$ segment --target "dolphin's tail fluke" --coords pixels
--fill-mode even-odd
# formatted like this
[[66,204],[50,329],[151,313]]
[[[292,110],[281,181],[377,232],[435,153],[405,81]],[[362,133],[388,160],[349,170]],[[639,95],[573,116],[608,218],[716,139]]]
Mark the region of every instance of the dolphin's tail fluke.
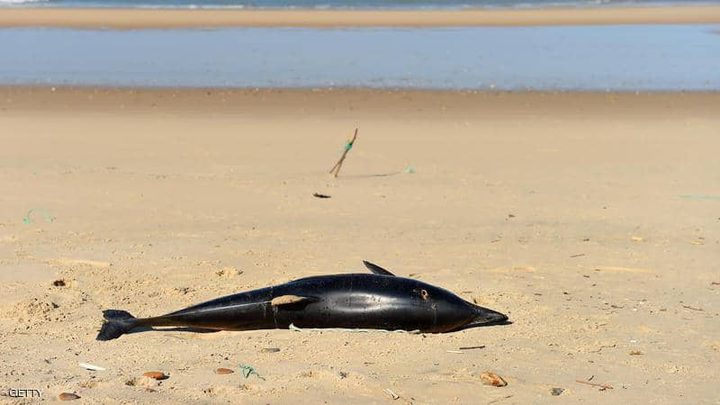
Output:
[[102,327],[95,340],[104,341],[115,339],[126,333],[132,329],[138,326],[138,319],[126,311],[118,310],[106,310],[102,312],[105,322]]

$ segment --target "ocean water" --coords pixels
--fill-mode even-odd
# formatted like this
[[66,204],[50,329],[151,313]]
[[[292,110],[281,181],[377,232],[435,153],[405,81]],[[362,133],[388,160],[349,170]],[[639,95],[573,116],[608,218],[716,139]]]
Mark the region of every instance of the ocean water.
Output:
[[623,25],[617,26],[519,27],[492,27],[403,29],[380,28],[345,29],[258,28],[106,31],[38,28],[0,29],[0,84],[85,85],[157,87],[186,87],[289,88],[338,87],[507,90],[617,90],[621,91],[686,90],[720,90],[720,25]]
[[564,6],[579,7],[588,7],[626,5],[638,5],[697,4],[720,4],[720,0],[0,0],[0,7],[108,7],[131,8],[298,8],[321,9],[447,9],[470,8],[515,8]]

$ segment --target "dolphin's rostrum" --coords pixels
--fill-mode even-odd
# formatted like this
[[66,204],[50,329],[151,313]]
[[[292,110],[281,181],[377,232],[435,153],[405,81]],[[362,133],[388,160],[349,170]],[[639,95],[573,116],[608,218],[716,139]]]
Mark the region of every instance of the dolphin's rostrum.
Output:
[[449,332],[472,327],[504,323],[509,318],[501,313],[469,303],[451,292],[418,280],[394,276],[388,271],[372,263],[363,262],[373,274],[347,274],[307,277],[279,285],[222,297],[161,316],[148,318],[136,318],[126,311],[116,310],[103,311],[105,321],[96,340],[112,340],[138,327],[182,327],[211,330],[247,330],[287,328],[292,324],[301,328],[351,328],[417,331],[433,333]]

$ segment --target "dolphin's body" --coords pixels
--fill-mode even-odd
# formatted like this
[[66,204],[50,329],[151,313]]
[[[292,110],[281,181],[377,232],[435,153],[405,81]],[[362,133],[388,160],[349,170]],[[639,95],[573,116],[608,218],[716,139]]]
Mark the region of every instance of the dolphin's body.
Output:
[[161,316],[148,318],[135,318],[126,311],[114,310],[103,311],[105,321],[96,340],[112,340],[138,327],[184,327],[213,330],[251,330],[281,328],[285,329],[292,325],[302,328],[351,328],[417,331],[433,333],[449,332],[471,327],[503,323],[509,318],[505,315],[470,303],[447,290],[413,279],[398,277],[380,267],[368,262],[363,262],[375,274],[351,274],[320,276],[304,278],[283,284],[222,297]]

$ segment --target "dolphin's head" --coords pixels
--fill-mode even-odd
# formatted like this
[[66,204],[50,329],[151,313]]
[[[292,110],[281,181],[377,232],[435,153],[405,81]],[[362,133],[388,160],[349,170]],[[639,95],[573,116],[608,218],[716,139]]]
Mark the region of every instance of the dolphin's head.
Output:
[[424,284],[412,291],[419,296],[419,303],[429,308],[435,313],[436,327],[437,330],[447,331],[458,330],[474,327],[504,324],[508,323],[508,316],[502,313],[486,308],[475,305],[467,301],[447,290],[430,285]]

